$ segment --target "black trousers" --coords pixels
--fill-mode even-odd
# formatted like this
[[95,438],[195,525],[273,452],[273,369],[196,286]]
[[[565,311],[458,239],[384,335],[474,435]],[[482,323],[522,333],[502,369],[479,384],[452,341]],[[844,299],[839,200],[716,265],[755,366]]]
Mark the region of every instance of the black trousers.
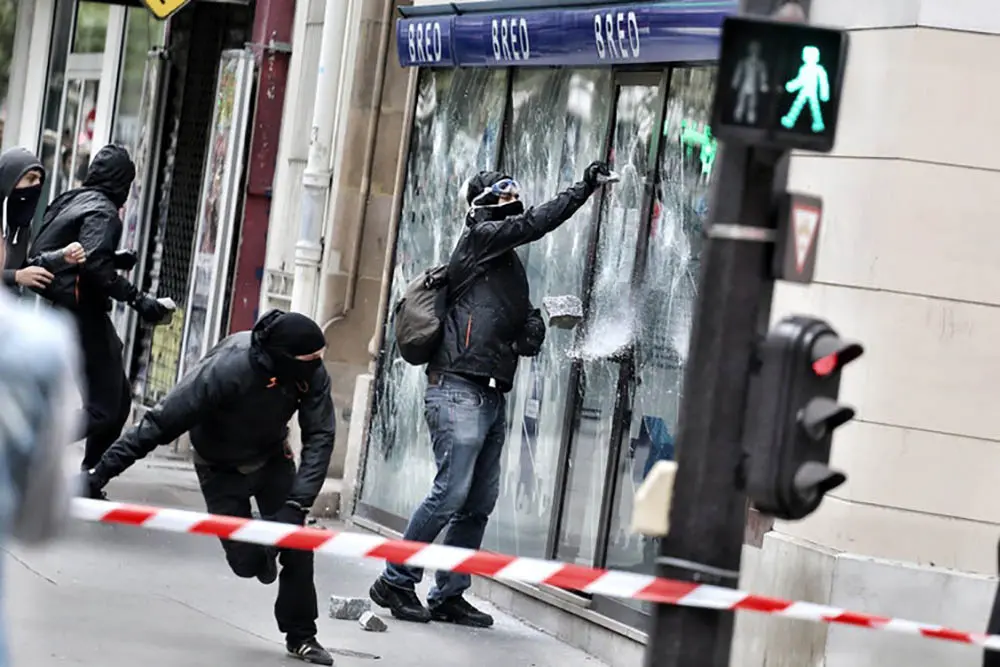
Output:
[[124,369],[122,344],[108,314],[104,312],[80,311],[75,314],[83,359],[86,395],[85,400],[86,445],[82,467],[86,470],[95,466],[110,446],[118,439],[128,419],[131,406],[131,389]]
[[[251,518],[250,498],[254,498],[263,518],[269,518],[283,505],[292,486],[296,472],[294,461],[289,450],[286,455],[278,455],[254,472],[245,474],[233,469],[207,465],[195,465],[207,509],[211,513],[246,518]],[[281,569],[278,582],[279,586],[274,611],[279,630],[286,635],[289,641],[298,641],[316,637],[318,608],[314,579],[314,555],[311,551],[279,550]],[[238,577],[255,578],[265,566],[267,556],[266,547],[261,545],[221,540],[229,566]]]

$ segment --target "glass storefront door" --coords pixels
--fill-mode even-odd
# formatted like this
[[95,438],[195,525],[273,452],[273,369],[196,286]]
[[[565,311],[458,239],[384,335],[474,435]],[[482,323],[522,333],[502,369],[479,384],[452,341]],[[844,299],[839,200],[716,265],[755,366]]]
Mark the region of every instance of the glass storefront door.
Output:
[[[59,141],[57,152],[59,157],[50,176],[51,180],[50,200],[65,191],[81,187],[89,165],[101,72],[100,57],[81,56],[75,59],[71,55],[70,60],[73,67],[67,67],[66,84],[64,88],[61,119],[56,131]],[[91,67],[96,59],[97,69]]]
[[628,404],[629,355],[639,315],[630,296],[635,260],[644,218],[643,212],[654,169],[652,159],[660,96],[659,75],[627,75],[618,86],[609,159],[622,181],[606,190],[596,234],[587,303],[587,314],[572,353],[580,365],[578,397],[574,413],[556,557],[562,560],[583,565],[597,565],[602,561],[604,534],[610,461],[615,460],[616,444],[622,437],[619,414]]
[[[656,461],[674,459],[676,431],[700,268],[700,255],[712,173],[717,146],[708,124],[715,81],[715,67],[675,68],[671,73],[655,174],[655,194],[646,241],[638,261],[643,264],[634,297],[643,315],[637,321],[632,356],[631,397],[620,418],[625,427],[608,490],[613,496],[608,527],[605,567],[653,574],[659,541],[633,533],[630,528],[635,492]],[[621,602],[598,600],[594,607],[620,617],[612,608],[623,605],[637,611],[647,611],[650,605],[633,601]]]

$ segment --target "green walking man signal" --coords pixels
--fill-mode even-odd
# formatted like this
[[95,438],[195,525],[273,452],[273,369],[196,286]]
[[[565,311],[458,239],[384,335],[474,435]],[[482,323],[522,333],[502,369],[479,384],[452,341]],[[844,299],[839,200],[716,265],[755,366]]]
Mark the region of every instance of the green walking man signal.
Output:
[[821,134],[825,129],[820,102],[827,103],[830,99],[830,88],[828,75],[826,70],[820,61],[820,50],[814,46],[805,46],[802,50],[802,59],[803,63],[794,79],[786,83],[785,87],[787,92],[797,92],[796,98],[788,112],[781,120],[782,125],[786,128],[790,129],[794,128],[801,112],[807,103],[812,116],[812,132]]
[[723,22],[718,80],[711,125],[716,136],[721,140],[786,150],[794,148],[829,153],[834,144],[843,78],[847,66],[848,36],[845,31],[802,24],[747,17],[729,17]]

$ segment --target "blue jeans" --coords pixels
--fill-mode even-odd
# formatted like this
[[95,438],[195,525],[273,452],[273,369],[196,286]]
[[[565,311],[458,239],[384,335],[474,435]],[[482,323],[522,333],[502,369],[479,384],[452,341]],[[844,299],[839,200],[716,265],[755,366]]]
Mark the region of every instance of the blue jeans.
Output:
[[[432,489],[412,516],[403,539],[428,543],[433,542],[447,525],[444,545],[476,549],[480,547],[490,515],[498,498],[502,451],[505,438],[505,396],[495,389],[484,388],[456,376],[440,375],[436,384],[429,384],[425,394],[425,417],[430,431],[437,469]],[[428,602],[432,606],[446,599],[460,595],[471,586],[471,576],[438,570],[435,585],[429,593]],[[412,590],[422,579],[423,569],[388,563],[382,578],[392,586]]]

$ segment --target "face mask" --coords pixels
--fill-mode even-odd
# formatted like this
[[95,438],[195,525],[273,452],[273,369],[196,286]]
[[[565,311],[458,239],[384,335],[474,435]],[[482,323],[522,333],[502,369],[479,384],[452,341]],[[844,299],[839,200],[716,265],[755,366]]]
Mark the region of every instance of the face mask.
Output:
[[35,214],[42,189],[40,184],[35,186],[13,190],[7,200],[7,226],[21,228],[30,226]]
[[502,221],[508,217],[522,214],[526,208],[519,198],[502,203],[499,200],[501,195],[512,195],[518,198],[520,189],[516,181],[512,179],[504,179],[485,191],[473,200],[471,209],[467,221],[471,225],[487,221]]
[[281,353],[276,353],[272,352],[271,357],[275,367],[275,373],[279,378],[298,382],[308,382],[316,371],[322,364],[322,359],[302,360],[296,359],[295,357]]

